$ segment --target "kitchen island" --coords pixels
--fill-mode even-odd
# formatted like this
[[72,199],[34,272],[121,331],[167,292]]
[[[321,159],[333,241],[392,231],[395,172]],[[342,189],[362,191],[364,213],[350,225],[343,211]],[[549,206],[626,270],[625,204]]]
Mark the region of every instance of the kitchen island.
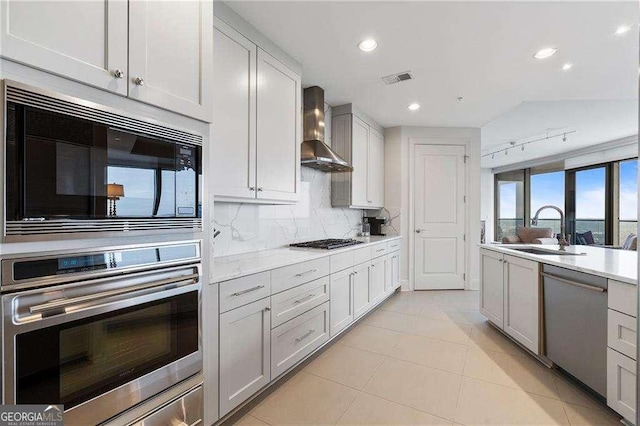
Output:
[[493,325],[548,366],[558,367],[583,383],[608,404],[611,408],[630,421],[635,419],[636,401],[637,269],[637,252],[590,246],[569,246],[562,252],[558,246],[485,244],[480,246],[480,279],[481,283],[480,311]]

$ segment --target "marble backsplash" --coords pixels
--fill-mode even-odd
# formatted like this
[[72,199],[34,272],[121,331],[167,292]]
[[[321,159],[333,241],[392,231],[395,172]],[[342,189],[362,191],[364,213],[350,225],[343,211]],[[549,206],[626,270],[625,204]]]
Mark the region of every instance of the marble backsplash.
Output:
[[299,203],[292,205],[262,205],[246,203],[229,203],[215,202],[214,207],[214,227],[222,233],[214,240],[214,256],[217,257],[280,247],[296,242],[329,238],[348,238],[358,235],[362,218],[362,210],[343,208],[332,208],[331,203],[331,174],[308,168],[301,167],[301,193]]

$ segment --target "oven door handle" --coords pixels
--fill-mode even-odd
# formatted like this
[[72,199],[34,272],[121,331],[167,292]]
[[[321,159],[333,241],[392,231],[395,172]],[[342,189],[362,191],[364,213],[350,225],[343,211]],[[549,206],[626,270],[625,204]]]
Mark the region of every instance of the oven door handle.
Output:
[[31,314],[37,314],[52,310],[64,309],[70,306],[93,301],[99,299],[132,293],[138,291],[175,284],[179,285],[185,283],[191,284],[199,282],[199,274],[195,273],[174,278],[169,278],[148,283],[133,286],[121,289],[112,290],[89,295],[66,299],[61,299],[55,300],[42,304],[29,307]]

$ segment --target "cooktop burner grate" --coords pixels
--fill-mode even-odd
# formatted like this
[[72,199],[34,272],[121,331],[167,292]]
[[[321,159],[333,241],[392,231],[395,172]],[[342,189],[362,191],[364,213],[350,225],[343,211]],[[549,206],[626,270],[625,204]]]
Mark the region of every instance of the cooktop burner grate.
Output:
[[335,249],[343,247],[355,245],[363,243],[362,241],[358,241],[353,239],[323,239],[325,240],[320,240],[290,244],[290,247],[306,248],[329,249],[327,250]]

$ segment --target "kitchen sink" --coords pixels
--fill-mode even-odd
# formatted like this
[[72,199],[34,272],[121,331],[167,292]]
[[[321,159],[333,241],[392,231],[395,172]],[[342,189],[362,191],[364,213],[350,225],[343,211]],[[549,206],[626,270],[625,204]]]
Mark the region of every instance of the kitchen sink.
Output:
[[567,252],[556,250],[546,250],[534,248],[522,247],[524,248],[509,248],[510,250],[514,250],[532,254],[541,255],[556,255],[567,256],[584,255],[587,253],[577,253]]

